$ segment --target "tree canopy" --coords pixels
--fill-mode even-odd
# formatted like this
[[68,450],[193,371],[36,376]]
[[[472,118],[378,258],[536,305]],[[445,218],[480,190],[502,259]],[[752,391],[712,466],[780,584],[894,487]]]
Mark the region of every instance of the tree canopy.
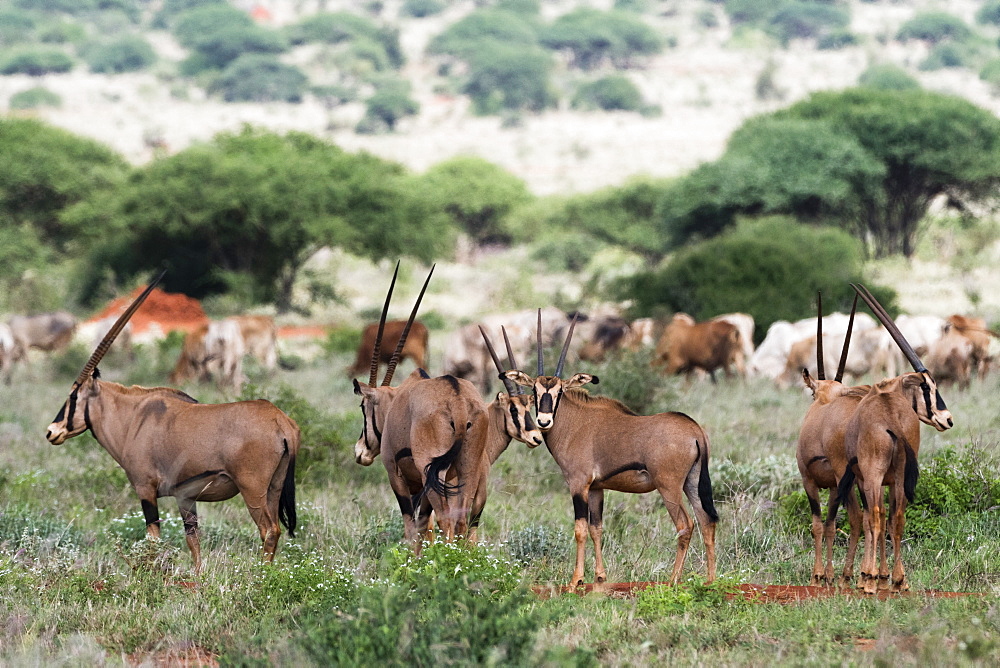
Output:
[[292,285],[305,260],[319,247],[332,244],[374,259],[405,254],[428,261],[450,250],[454,234],[447,218],[414,183],[414,178],[400,166],[363,153],[352,154],[303,133],[278,134],[247,128],[240,133],[219,135],[210,143],[197,145],[135,171],[122,188],[100,190],[65,214],[65,221],[95,238],[90,292],[107,270],[124,279],[160,266],[168,268],[165,287],[198,297],[227,290],[233,280],[250,281],[255,299],[275,301],[281,311],[292,307]]

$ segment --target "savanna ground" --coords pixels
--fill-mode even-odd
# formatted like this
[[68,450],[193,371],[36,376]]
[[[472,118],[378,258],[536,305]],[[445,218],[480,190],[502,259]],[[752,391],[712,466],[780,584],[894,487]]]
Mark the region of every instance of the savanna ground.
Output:
[[[163,499],[164,541],[146,542],[141,511],[123,472],[89,434],[52,447],[42,436],[89,352],[78,346],[60,357],[39,361],[0,393],[0,663],[90,665],[206,663],[249,665],[484,663],[530,665],[995,664],[1000,658],[1000,468],[996,455],[1000,426],[994,406],[1000,373],[964,392],[944,391],[957,426],[942,435],[924,427],[917,504],[910,508],[904,550],[913,596],[882,601],[846,596],[786,605],[754,605],[724,596],[737,583],[808,585],[812,562],[808,515],[794,460],[794,442],[809,398],[796,390],[780,391],[763,381],[684,384],[675,379],[649,379],[641,353],[587,368],[603,378],[596,390],[620,397],[642,411],[681,410],[695,417],[709,431],[719,527],[719,585],[705,586],[703,544],[695,538],[680,589],[654,589],[636,598],[564,596],[542,601],[526,590],[531,583],[565,583],[572,570],[572,509],[561,475],[547,452],[513,443],[494,468],[479,548],[468,550],[433,544],[418,561],[400,545],[401,521],[380,463],[366,469],[353,463],[353,444],[361,427],[357,401],[342,371],[351,359],[332,336],[325,354],[268,377],[253,371],[244,395],[269,397],[299,421],[304,436],[297,477],[299,529],[295,538],[284,536],[273,566],[259,563],[260,540],[241,500],[200,505],[204,569],[196,578],[173,500]],[[612,582],[655,581],[668,578],[674,554],[674,528],[658,495],[607,494],[604,552]],[[177,337],[141,349],[134,365],[112,357],[103,366],[105,380],[160,385],[177,352]],[[956,599],[933,599],[918,594],[929,589],[980,593]],[[203,402],[228,399],[206,385],[188,389]],[[842,560],[845,538],[842,530],[836,558]]]

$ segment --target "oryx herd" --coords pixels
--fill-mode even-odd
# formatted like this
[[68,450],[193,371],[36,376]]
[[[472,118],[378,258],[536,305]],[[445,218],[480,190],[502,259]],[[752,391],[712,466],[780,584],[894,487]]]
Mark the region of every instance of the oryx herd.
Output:
[[[592,395],[581,388],[600,381],[590,373],[563,374],[580,317],[571,317],[553,374],[546,375],[543,350],[565,315],[537,309],[534,322],[491,322],[474,328],[493,370],[475,374],[474,383],[451,372],[434,378],[421,367],[427,348],[427,331],[414,319],[435,268],[430,270],[407,321],[386,321],[399,267],[397,263],[378,322],[361,344],[368,358],[368,383],[353,382],[361,403],[361,434],[355,446],[356,463],[367,466],[380,458],[402,515],[405,538],[416,551],[439,530],[442,540],[475,539],[486,502],[491,467],[514,439],[532,448],[545,445],[564,476],[572,500],[576,554],[571,585],[584,583],[586,541],[594,543],[596,583],[607,579],[602,553],[604,490],[659,493],[676,528],[677,544],[670,582],[678,583],[697,522],[704,543],[708,582],[716,576],[715,532],[718,520],[709,473],[710,437],[697,421],[679,411],[640,416],[615,399]],[[859,585],[867,592],[908,589],[900,551],[907,500],[912,500],[918,472],[921,421],[943,431],[954,425],[932,374],[918,356],[933,351],[915,347],[866,288],[852,285],[880,325],[853,309],[831,339],[821,302],[808,349],[813,357],[797,368],[813,397],[799,434],[797,460],[811,510],[815,553],[812,584],[833,584],[832,544],[838,507],[846,506],[852,528],[842,580],[852,579],[855,549],[863,529],[865,540]],[[129,387],[100,380],[97,365],[159,279],[144,291],[107,332],[71,388],[68,398],[47,430],[47,439],[55,445],[88,430],[122,467],[140,499],[149,537],[159,537],[158,497],[176,496],[196,570],[200,567],[196,502],[225,500],[240,493],[260,533],[265,560],[273,559],[281,531],[279,521],[293,534],[296,524],[294,471],[300,436],[296,423],[267,400],[204,405],[176,389]],[[758,354],[747,348],[754,326],[734,314],[700,324],[681,313],[665,328],[654,363],[674,372],[741,372]],[[870,385],[846,385],[859,324],[861,331],[883,330],[914,370]],[[473,343],[466,340],[461,351],[449,351],[446,364],[476,366]],[[477,386],[487,376],[501,380],[505,388],[488,404]],[[419,366],[395,387],[391,383],[400,360],[409,355]],[[984,323],[951,323],[947,330],[988,332]],[[517,366],[534,348],[537,363],[533,377]],[[894,567],[890,577],[886,555],[886,533],[893,539]],[[826,519],[821,516],[819,490],[830,490]],[[176,373],[191,372],[193,355],[179,361]],[[606,325],[601,336],[626,340],[628,332],[607,334],[618,325]],[[492,341],[503,338],[507,361],[501,361]],[[832,360],[838,368],[833,381],[825,377]],[[840,359],[826,357],[835,341]],[[388,363],[381,384],[378,379],[381,361]],[[980,351],[979,368],[984,369],[988,358]],[[889,487],[889,511],[883,489]],[[208,326],[200,339],[211,338]]]

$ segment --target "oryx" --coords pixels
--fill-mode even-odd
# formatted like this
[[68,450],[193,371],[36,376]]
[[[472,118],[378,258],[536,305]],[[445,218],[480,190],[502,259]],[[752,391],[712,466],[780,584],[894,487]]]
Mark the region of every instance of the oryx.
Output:
[[694,510],[705,543],[708,582],[716,576],[715,529],[717,518],[708,470],[709,444],[707,433],[689,416],[676,412],[641,417],[614,399],[590,395],[578,387],[599,380],[588,373],[578,373],[565,380],[560,377],[576,321],[571,325],[553,376],[545,376],[541,339],[539,334],[537,375],[534,379],[518,369],[506,372],[505,377],[524,386],[533,386],[537,424],[544,434],[546,445],[562,472],[572,496],[575,520],[576,560],[571,585],[583,583],[585,546],[588,533],[595,546],[595,582],[604,582],[606,577],[601,548],[604,489],[635,493],[659,491],[677,530],[677,548],[671,578],[672,583],[678,583],[694,527],[682,503],[685,494]]
[[88,429],[123,469],[140,499],[149,537],[158,538],[160,534],[157,498],[174,495],[178,503],[197,573],[201,565],[196,506],[196,501],[220,501],[241,494],[260,533],[265,561],[273,560],[281,531],[279,521],[294,535],[296,523],[294,469],[301,434],[295,422],[271,403],[261,400],[221,404],[201,404],[183,392],[169,388],[128,387],[100,380],[97,365],[130,317],[134,314],[161,277],[162,273],[127,309],[103,339],[72,386],[69,397],[47,429],[46,438],[56,446]]

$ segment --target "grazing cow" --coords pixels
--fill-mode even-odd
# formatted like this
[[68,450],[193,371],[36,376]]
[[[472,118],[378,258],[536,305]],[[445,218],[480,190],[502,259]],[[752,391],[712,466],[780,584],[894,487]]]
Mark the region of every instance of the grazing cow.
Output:
[[271,316],[257,315],[232,316],[231,319],[238,325],[243,339],[246,353],[254,357],[262,367],[269,371],[275,370],[277,363],[277,333],[274,320]]
[[[762,377],[776,380],[784,373],[792,346],[798,341],[814,337],[817,327],[816,318],[812,317],[792,323],[785,321],[778,321],[772,324],[760,346],[756,348],[748,364],[748,375],[752,377]],[[823,317],[823,331],[829,335],[838,334],[842,335],[846,332],[849,319],[847,314],[833,313]],[[860,313],[855,316],[854,332],[860,332],[877,326],[875,320],[866,314]]]
[[[425,325],[419,321],[414,321],[398,361],[408,358],[412,360],[417,367],[425,368],[428,349],[428,331]],[[368,370],[374,349],[379,323],[369,323],[363,330],[354,363],[347,369],[348,376],[352,378]],[[406,320],[392,320],[385,322],[379,362],[388,363],[406,324]]]
[[[476,385],[482,393],[488,394],[496,377],[492,361],[479,329],[480,325],[492,340],[502,338],[501,325],[506,329],[514,356],[524,358],[532,349],[532,332],[536,311],[522,311],[516,313],[486,316],[481,322],[467,325],[452,333],[446,341],[443,364],[443,374],[466,379]],[[566,314],[558,308],[548,307],[542,310],[547,321],[542,331],[543,345],[547,346],[558,340],[564,324],[568,323]]]
[[984,319],[964,316],[956,314],[948,317],[947,322],[961,335],[968,339],[972,345],[971,362],[972,369],[976,372],[979,379],[984,380],[987,375],[993,358],[989,353],[991,337],[998,335],[988,329]]
[[10,328],[6,323],[0,323],[0,376],[5,384],[10,384],[11,377],[15,356],[15,341]]
[[949,322],[945,326],[945,330],[943,336],[933,343],[927,355],[927,367],[940,386],[947,386],[957,383],[960,390],[967,389],[970,384],[975,348],[974,343]]
[[657,345],[652,365],[664,367],[665,374],[685,373],[689,379],[697,368],[709,373],[715,383],[714,370],[722,368],[728,377],[733,374],[733,368],[741,376],[745,374],[742,338],[739,329],[733,324],[723,321],[709,321],[697,323],[687,314],[677,313],[667,326]]
[[721,321],[728,322],[738,328],[740,332],[743,346],[744,360],[749,360],[752,358],[754,351],[753,339],[755,330],[755,323],[754,319],[751,315],[743,313],[729,313],[713,317],[711,321]]
[[[135,360],[135,355],[133,344],[133,330],[131,322],[127,322],[121,330],[116,340],[119,347],[128,358],[130,360]],[[93,346],[96,347],[104,337],[111,329],[117,320],[117,316],[108,316],[93,323],[90,328],[93,330]]]
[[239,390],[246,379],[242,372],[242,360],[247,351],[239,323],[236,318],[227,318],[222,320],[206,323],[186,335],[182,347],[181,354],[169,378],[170,384],[179,384],[192,379],[205,383],[215,376],[218,387]]
[[[844,367],[844,375],[857,379],[867,374],[890,376],[895,376],[897,367],[895,352],[899,350],[884,327],[877,327],[859,331],[854,331],[851,337],[850,348]],[[802,369],[808,369],[811,375],[817,373],[816,357],[817,337],[813,336],[794,343],[788,355],[784,372],[775,382],[780,387],[787,387],[797,378],[801,378]],[[846,334],[823,334],[824,363],[827,367],[833,367],[838,364],[838,353],[844,346]]]
[[192,379],[204,382],[209,380],[205,366],[204,340],[208,330],[209,324],[205,323],[185,335],[182,345],[181,353],[169,378],[170,384],[177,385]]
[[28,351],[32,348],[47,352],[59,351],[69,345],[77,328],[77,320],[72,314],[63,311],[26,316],[14,316],[8,321],[15,343],[15,358],[20,359],[26,356]]

